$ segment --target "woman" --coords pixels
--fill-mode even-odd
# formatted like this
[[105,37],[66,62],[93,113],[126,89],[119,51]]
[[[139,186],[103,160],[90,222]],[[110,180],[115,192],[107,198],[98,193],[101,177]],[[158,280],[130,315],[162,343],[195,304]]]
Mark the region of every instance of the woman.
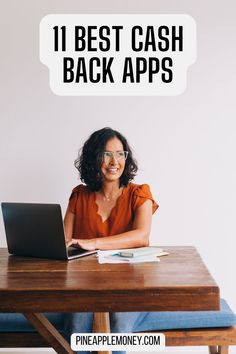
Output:
[[[110,128],[104,128],[93,133],[85,143],[80,156],[75,164],[80,174],[81,181],[85,183],[80,185],[73,189],[64,220],[66,237],[68,245],[77,244],[84,249],[88,250],[101,249],[101,250],[140,247],[149,245],[149,237],[151,226],[152,215],[156,210],[158,206],[153,199],[148,185],[138,185],[131,182],[137,173],[137,166],[127,141],[123,135]],[[66,315],[66,329],[68,333],[83,333],[92,331],[92,313],[75,313]],[[120,332],[131,331],[140,318],[139,313],[113,313],[111,317],[111,327],[114,332]]]

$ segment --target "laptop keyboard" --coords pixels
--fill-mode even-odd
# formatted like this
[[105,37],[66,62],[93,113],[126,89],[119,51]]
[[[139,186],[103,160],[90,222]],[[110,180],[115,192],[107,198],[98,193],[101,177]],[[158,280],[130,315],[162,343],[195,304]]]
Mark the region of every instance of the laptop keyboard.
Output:
[[70,257],[76,255],[85,254],[83,253],[87,252],[86,250],[73,247],[69,247],[68,250],[68,257]]

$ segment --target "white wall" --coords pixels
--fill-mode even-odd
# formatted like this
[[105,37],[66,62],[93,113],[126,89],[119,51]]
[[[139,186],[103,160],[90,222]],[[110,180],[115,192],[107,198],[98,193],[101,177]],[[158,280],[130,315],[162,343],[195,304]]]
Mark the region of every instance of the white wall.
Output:
[[[236,263],[235,250],[236,227],[235,223],[236,177],[235,155],[236,147],[236,110],[235,83],[236,75],[235,16],[236,6],[234,1],[215,1],[211,0],[200,2],[192,0],[164,1],[89,1],[43,0],[39,1],[23,0],[19,1],[7,0],[0,2],[1,29],[0,33],[1,53],[0,78],[1,101],[0,110],[0,201],[59,202],[65,209],[71,189],[78,183],[77,174],[72,164],[78,149],[93,130],[110,125],[127,136],[134,149],[140,166],[137,182],[150,184],[153,194],[161,206],[153,219],[152,243],[165,245],[196,245],[223,293],[236,312],[235,282],[234,277]],[[39,62],[38,28],[41,18],[48,13],[187,13],[194,17],[197,23],[198,39],[198,60],[188,73],[187,91],[182,95],[175,97],[58,97],[50,91],[48,69]],[[0,220],[0,246],[6,245],[2,220]]]

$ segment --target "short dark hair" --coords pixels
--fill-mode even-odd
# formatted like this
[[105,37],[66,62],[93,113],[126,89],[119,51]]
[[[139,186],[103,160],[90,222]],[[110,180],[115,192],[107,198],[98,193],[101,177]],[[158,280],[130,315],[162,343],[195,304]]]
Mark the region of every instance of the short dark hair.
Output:
[[92,133],[91,135],[84,144],[80,153],[75,161],[75,166],[79,172],[81,181],[86,184],[90,191],[98,191],[102,186],[102,181],[101,166],[103,157],[103,153],[106,143],[112,138],[116,137],[120,140],[123,145],[124,151],[128,151],[128,156],[126,160],[125,167],[122,175],[120,178],[120,186],[127,186],[130,181],[134,178],[138,169],[137,163],[133,157],[132,151],[125,137],[119,132],[108,127],[106,127]]

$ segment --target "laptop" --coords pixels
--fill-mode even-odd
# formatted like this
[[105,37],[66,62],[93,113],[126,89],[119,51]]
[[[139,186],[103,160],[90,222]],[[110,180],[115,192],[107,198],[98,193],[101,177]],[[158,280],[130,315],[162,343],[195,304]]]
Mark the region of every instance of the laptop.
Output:
[[69,260],[85,256],[96,253],[96,251],[89,251],[76,247],[66,247],[64,228],[61,209],[60,205],[56,204],[44,204],[22,203],[4,203],[1,204],[7,241],[8,250],[10,254],[22,256],[45,258],[60,260]]

